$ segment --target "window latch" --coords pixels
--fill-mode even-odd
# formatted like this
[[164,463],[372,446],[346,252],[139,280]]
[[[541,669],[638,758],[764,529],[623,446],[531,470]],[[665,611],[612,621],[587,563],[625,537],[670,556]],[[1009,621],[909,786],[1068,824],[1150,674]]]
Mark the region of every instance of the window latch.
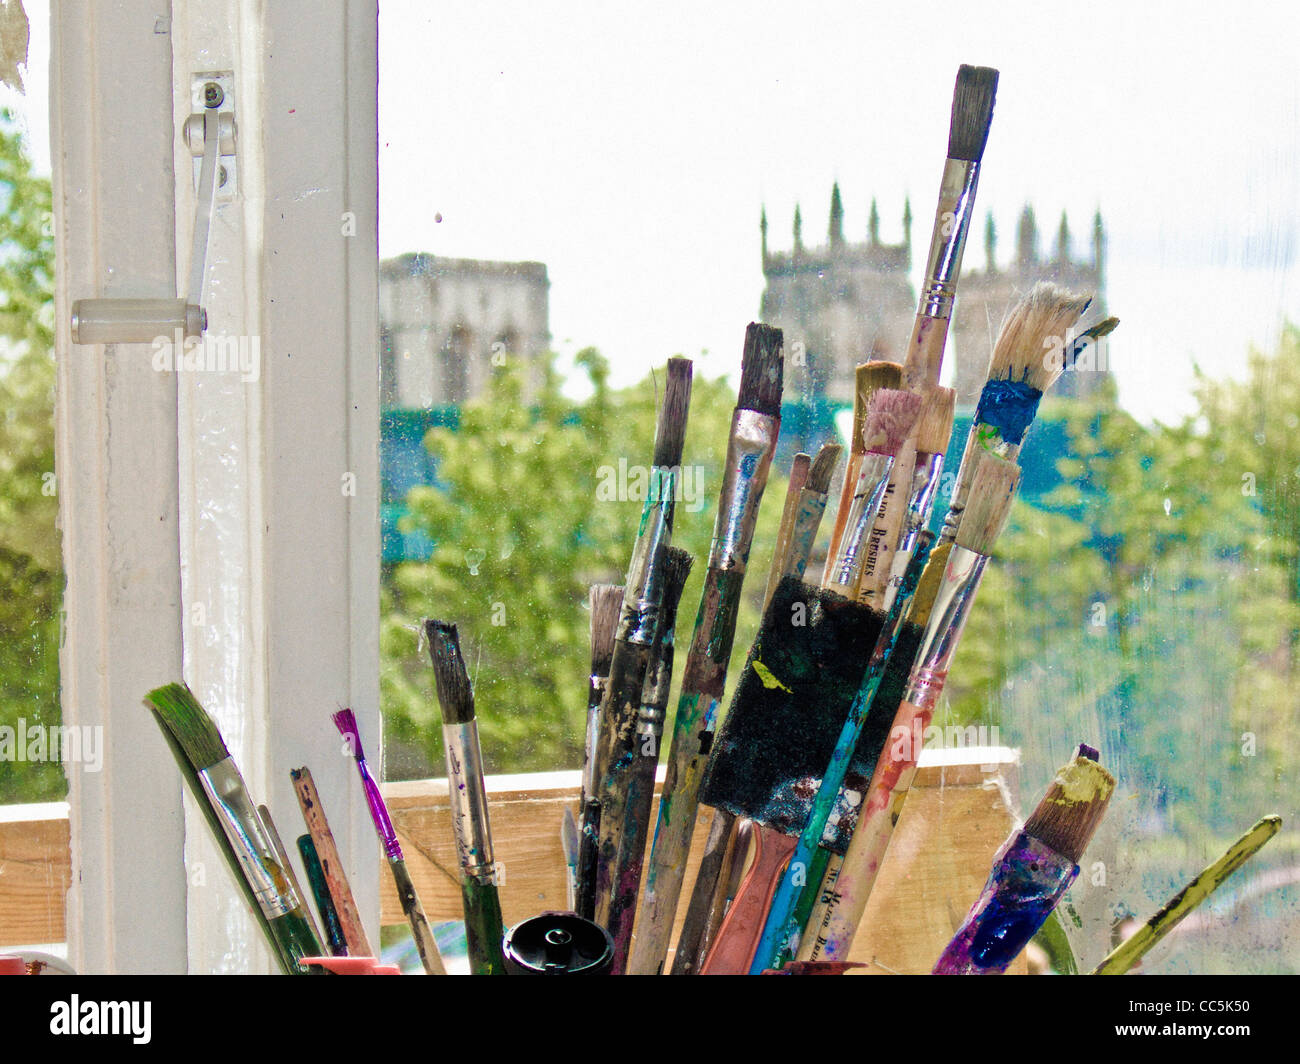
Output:
[[203,304],[203,291],[212,220],[219,187],[233,182],[235,145],[234,112],[226,90],[231,75],[205,75],[196,79],[196,94],[203,108],[185,121],[183,133],[192,154],[198,158],[198,184],[186,292],[174,298],[106,298],[75,300],[71,315],[71,338],[77,344],[150,343],[160,336],[172,337],[179,331],[186,339],[200,336],[208,323]]

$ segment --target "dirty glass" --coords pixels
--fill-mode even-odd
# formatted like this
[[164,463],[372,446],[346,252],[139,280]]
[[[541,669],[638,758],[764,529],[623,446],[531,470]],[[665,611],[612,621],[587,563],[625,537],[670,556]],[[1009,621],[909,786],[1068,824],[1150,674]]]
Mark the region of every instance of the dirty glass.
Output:
[[[1283,832],[1144,960],[1143,972],[1293,972],[1300,968],[1300,850],[1295,832],[1300,715],[1300,274],[1297,270],[1297,14],[1273,7],[1230,17],[1192,15],[1177,5],[1096,4],[1080,19],[1032,4],[894,5],[658,5],[638,13],[546,3],[517,8],[384,1],[380,15],[380,206],[383,525],[382,686],[390,779],[443,775],[438,714],[417,621],[431,615],[459,623],[478,697],[485,758],[494,773],[574,769],[582,765],[589,584],[621,581],[631,551],[666,358],[681,353],[696,363],[676,540],[697,556],[678,628],[689,631],[702,583],[746,322],[761,319],[784,329],[787,365],[781,439],[757,534],[731,671],[733,685],[755,631],[792,454],[847,435],[857,362],[904,355],[925,265],[957,65],[997,66],[1001,77],[943,374],[959,400],[948,469],[955,470],[1001,320],[1014,300],[1043,278],[1088,293],[1120,326],[1076,363],[1044,401],[1021,455],[1023,482],[948,680],[933,745],[1001,747],[1019,752],[1004,779],[1014,809],[1026,816],[1081,741],[1096,748],[1118,787],[1060,916],[1080,963],[1093,964],[1264,814],[1280,814]],[[961,24],[941,39],[930,31],[944,18]]]

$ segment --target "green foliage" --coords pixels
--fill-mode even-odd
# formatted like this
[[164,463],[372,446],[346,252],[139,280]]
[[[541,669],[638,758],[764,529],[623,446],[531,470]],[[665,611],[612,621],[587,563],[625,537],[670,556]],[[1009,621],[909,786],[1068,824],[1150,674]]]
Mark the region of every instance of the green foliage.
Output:
[[[48,181],[34,176],[10,114],[0,113],[0,280],[0,725],[15,726],[21,717],[30,726],[59,724],[58,677],[59,606],[62,580],[54,472],[53,267],[51,193]],[[52,800],[67,792],[59,763],[0,762],[0,802]]]
[[[608,388],[606,361],[590,348],[577,359],[592,384],[592,396],[581,403],[565,399],[553,369],[547,365],[536,393],[525,398],[523,371],[517,364],[495,372],[487,396],[464,405],[457,430],[433,429],[426,443],[437,462],[439,486],[416,489],[409,497],[411,521],[437,544],[428,563],[401,563],[386,575],[383,594],[381,695],[391,736],[426,753],[428,770],[442,774],[439,720],[425,648],[417,646],[420,617],[435,616],[458,624],[475,688],[485,756],[493,771],[539,771],[578,767],[582,761],[589,648],[588,587],[595,583],[622,583],[641,511],[636,470],[650,467],[661,374],[623,392]],[[674,541],[697,559],[682,599],[678,628],[679,661],[684,660],[703,583],[735,394],[726,381],[694,380],[684,464],[684,495],[676,510]],[[742,661],[754,633],[784,491],[784,482],[773,475],[754,553],[732,662]],[[620,477],[620,458],[626,463],[628,477]]]

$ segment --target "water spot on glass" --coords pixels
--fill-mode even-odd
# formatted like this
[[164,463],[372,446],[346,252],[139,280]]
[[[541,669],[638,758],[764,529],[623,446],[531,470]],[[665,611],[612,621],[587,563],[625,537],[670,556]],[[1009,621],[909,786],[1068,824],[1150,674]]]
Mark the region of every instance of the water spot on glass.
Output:
[[1262,445],[1266,444],[1266,436],[1264,432],[1257,432],[1254,436],[1255,444]]
[[1164,511],[1167,517],[1171,515],[1172,507],[1172,503],[1170,498],[1165,498],[1163,504]]
[[479,568],[486,556],[486,550],[479,548],[466,549],[465,556],[466,563],[469,569],[470,575],[475,576],[479,575]]

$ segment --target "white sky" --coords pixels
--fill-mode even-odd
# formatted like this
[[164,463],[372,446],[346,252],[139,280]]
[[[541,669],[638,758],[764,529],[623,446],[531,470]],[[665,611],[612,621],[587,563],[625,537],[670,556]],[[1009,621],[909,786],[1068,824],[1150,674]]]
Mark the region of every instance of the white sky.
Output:
[[997,66],[1002,76],[968,259],[981,264],[983,210],[994,210],[1002,262],[1013,252],[1015,222],[1026,199],[1035,206],[1045,252],[1053,245],[1061,209],[1069,210],[1077,255],[1087,255],[1090,216],[1100,205],[1110,237],[1107,299],[1123,323],[1110,348],[1124,403],[1139,417],[1170,419],[1188,409],[1193,359],[1212,375],[1240,373],[1249,343],[1270,344],[1284,315],[1300,321],[1297,242],[1300,7],[1272,4],[1095,3],[1085,7],[978,1],[927,4],[655,3],[630,16],[612,5],[542,2],[515,4],[381,0],[380,108],[381,256],[416,250],[455,256],[543,260],[551,271],[551,329],[562,352],[595,343],[614,363],[616,381],[634,380],[669,354],[710,352],[699,368],[714,373],[735,369],[745,324],[757,314],[762,285],[757,222],[766,202],[773,247],[788,248],[794,204],[802,203],[806,244],[824,240],[831,182],[841,182],[849,239],[863,238],[871,196],[879,198],[883,240],[899,239],[904,194],[912,197],[914,258],[923,258],[945,148],[953,79],[960,62]]
[[[915,259],[923,257],[945,145],[953,79],[960,62],[997,66],[1002,76],[967,260],[981,263],[983,210],[995,212],[1001,261],[1010,258],[1020,207],[1032,201],[1046,252],[1063,208],[1069,211],[1077,255],[1089,255],[1089,220],[1099,205],[1109,232],[1107,299],[1123,322],[1110,351],[1125,405],[1141,418],[1171,419],[1188,409],[1193,361],[1212,376],[1240,374],[1249,344],[1271,345],[1284,316],[1300,321],[1300,5],[1099,2],[1083,8],[973,0],[906,5],[659,2],[629,16],[610,5],[568,2],[454,4],[442,0],[380,0],[380,255],[420,250],[452,256],[541,260],[549,266],[554,345],[565,354],[594,343],[612,360],[617,383],[628,382],[674,352],[698,357],[703,372],[734,371],[745,324],[756,316],[762,287],[757,218],[766,203],[773,248],[788,248],[794,203],[802,204],[806,243],[824,240],[831,181],[842,184],[848,238],[862,239],[872,195],[880,202],[883,240],[899,239],[903,196],[913,198]],[[28,0],[32,34],[27,100],[1,99],[29,114],[37,166],[48,172],[48,3]]]

